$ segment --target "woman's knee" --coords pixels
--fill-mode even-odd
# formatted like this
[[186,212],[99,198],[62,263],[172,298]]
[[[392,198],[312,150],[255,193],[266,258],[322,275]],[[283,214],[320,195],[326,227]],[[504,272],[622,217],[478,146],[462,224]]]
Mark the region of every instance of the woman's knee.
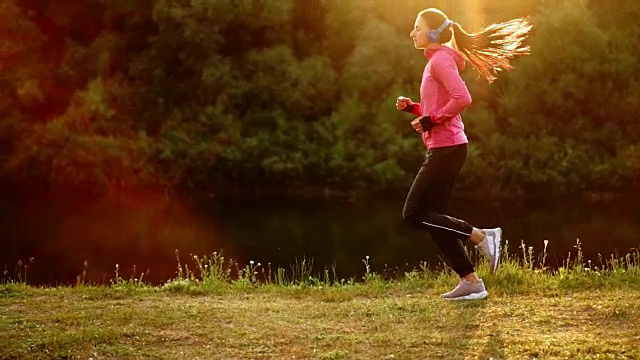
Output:
[[404,210],[402,215],[404,222],[413,227],[421,227],[421,223],[418,216],[415,212],[411,212]]

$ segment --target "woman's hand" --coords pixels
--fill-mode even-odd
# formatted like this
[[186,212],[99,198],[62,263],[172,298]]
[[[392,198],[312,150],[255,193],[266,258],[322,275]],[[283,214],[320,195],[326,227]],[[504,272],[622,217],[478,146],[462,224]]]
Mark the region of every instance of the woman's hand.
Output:
[[420,120],[420,117],[417,118],[411,122],[411,126],[413,127],[416,132],[421,133],[423,132],[422,126],[419,120]]
[[412,99],[401,96],[400,96],[397,98],[396,105],[397,110],[403,111],[409,106],[413,105]]
[[421,133],[431,130],[435,125],[432,121],[430,117],[431,116],[420,116],[411,122],[411,126],[413,127],[416,132]]

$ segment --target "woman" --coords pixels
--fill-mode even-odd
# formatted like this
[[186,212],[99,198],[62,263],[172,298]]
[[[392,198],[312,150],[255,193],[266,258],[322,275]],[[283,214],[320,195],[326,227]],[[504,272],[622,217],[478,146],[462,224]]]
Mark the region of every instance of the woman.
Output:
[[424,70],[420,90],[421,102],[415,103],[409,98],[399,96],[396,105],[398,110],[410,112],[418,117],[410,124],[420,134],[427,149],[426,158],[419,171],[407,196],[403,211],[403,217],[411,226],[427,231],[444,255],[447,261],[461,279],[457,287],[441,296],[448,300],[460,300],[481,299],[488,295],[483,282],[478,276],[460,240],[470,239],[488,260],[490,272],[495,272],[500,257],[501,229],[478,229],[464,221],[445,215],[449,196],[467,156],[467,139],[460,113],[471,104],[471,96],[459,74],[464,68],[466,59],[490,82],[496,78],[498,70],[510,70],[509,60],[515,56],[528,54],[528,47],[521,44],[532,26],[523,18],[489,26],[476,34],[469,34],[458,24],[450,20],[439,10],[431,8],[420,12],[410,35],[417,49],[423,49],[428,61]]

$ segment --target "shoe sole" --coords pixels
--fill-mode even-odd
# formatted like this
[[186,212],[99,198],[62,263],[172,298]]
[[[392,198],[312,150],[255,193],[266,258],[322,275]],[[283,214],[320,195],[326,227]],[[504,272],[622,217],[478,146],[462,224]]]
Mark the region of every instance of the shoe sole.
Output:
[[500,256],[500,248],[502,233],[502,228],[498,228],[494,231],[496,231],[496,235],[494,238],[494,251],[495,253],[494,258],[494,262],[492,265],[491,269],[491,273],[495,273],[498,267]]
[[479,293],[475,293],[464,296],[457,297],[451,298],[444,298],[442,299],[448,301],[469,300],[478,300],[486,298],[488,296],[488,292],[486,290]]

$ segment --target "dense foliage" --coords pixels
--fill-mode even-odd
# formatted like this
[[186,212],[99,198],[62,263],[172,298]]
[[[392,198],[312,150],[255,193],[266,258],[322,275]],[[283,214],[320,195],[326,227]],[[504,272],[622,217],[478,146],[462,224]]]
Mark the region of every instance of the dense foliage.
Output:
[[516,60],[516,70],[503,74],[493,85],[479,79],[470,66],[464,73],[475,103],[463,114],[471,142],[470,156],[459,187],[481,192],[579,191],[614,191],[640,188],[640,86],[636,75],[640,70],[640,2],[619,0],[492,1],[477,9],[467,9],[464,1],[404,1],[402,6],[387,0],[135,0],[88,1],[0,0],[0,145],[4,179],[23,187],[68,185],[115,190],[139,186],[208,189],[323,186],[342,189],[403,190],[410,183],[423,155],[423,146],[408,125],[411,115],[395,111],[395,98],[400,95],[417,97],[424,56],[413,48],[408,36],[418,10],[428,6],[437,6],[464,25],[482,14],[484,24],[529,14],[536,28],[530,40],[533,55]]

